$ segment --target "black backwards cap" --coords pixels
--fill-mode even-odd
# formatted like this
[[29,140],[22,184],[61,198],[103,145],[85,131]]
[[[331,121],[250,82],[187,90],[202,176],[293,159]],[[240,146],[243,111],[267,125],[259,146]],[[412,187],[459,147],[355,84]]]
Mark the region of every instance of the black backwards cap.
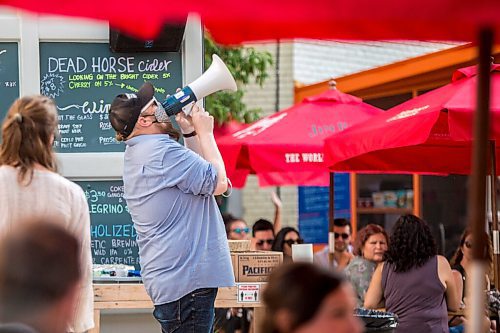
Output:
[[126,138],[131,134],[139,117],[141,111],[154,96],[154,86],[149,82],[145,82],[137,93],[127,93],[116,96],[111,105],[109,112],[109,120],[114,130],[122,135]]

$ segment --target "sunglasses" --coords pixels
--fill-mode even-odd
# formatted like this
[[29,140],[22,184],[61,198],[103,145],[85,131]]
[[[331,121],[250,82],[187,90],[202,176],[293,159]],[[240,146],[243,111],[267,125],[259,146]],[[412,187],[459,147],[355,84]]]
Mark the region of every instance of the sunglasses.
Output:
[[246,228],[236,228],[231,230],[231,232],[233,232],[237,234],[245,233],[248,234],[250,230],[248,227],[244,227]]
[[471,249],[472,247],[472,243],[468,241],[465,241],[464,244],[466,247],[466,248]]
[[339,239],[337,238],[342,237],[342,239],[347,240],[345,239],[349,238],[350,235],[346,233],[335,233],[335,239]]
[[304,240],[300,238],[295,240],[291,239],[286,240],[283,242],[287,244],[291,247],[294,244],[303,244],[304,242]]
[[264,243],[267,243],[268,245],[272,245],[274,241],[274,239],[268,239],[264,240],[260,240],[255,243],[260,246],[264,245]]

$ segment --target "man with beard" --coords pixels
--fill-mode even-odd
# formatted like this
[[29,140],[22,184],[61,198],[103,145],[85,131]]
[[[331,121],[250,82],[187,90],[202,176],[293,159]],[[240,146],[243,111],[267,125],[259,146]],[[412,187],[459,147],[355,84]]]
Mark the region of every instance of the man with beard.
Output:
[[182,111],[175,116],[184,138],[185,147],[176,142],[179,136],[162,106],[154,97],[154,86],[147,81],[136,94],[119,94],[111,105],[109,119],[117,134],[117,140],[125,140],[126,148],[124,158],[124,194],[137,234],[141,266],[141,274],[147,291],[155,306],[153,314],[160,323],[163,332],[211,332],[214,319],[214,302],[219,287],[234,286],[234,278],[224,224],[214,196],[226,192],[228,183],[224,164],[213,135],[214,118],[196,104],[188,117]]

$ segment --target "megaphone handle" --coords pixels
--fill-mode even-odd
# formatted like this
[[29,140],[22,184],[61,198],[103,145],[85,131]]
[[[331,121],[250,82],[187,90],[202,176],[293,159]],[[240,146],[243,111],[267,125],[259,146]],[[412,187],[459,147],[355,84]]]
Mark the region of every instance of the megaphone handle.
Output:
[[182,90],[171,96],[170,96],[162,102],[162,106],[163,106],[168,116],[172,116],[177,114],[177,113],[181,112],[183,107],[189,104],[198,101],[194,93],[190,87],[186,85]]

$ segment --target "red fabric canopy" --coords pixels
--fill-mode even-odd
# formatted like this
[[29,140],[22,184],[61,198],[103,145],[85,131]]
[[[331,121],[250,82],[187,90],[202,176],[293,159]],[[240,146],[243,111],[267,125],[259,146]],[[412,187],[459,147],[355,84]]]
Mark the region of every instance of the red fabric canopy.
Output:
[[[444,106],[449,112],[449,121],[450,131],[453,138],[464,140],[471,140],[473,137],[473,118],[476,107],[477,91],[477,67],[473,66],[456,71],[453,77],[453,81],[461,80],[465,82],[446,103]],[[500,140],[500,65],[494,63],[491,67],[490,108],[490,131],[489,136],[491,140]]]
[[241,130],[217,140],[218,145],[226,164],[226,169],[234,187],[242,187],[246,176],[250,173],[258,175],[260,186],[283,185],[310,185],[327,186],[329,182],[328,170],[323,163],[323,139],[329,135],[340,131],[354,124],[378,114],[383,111],[363,102],[359,98],[342,93],[336,90],[330,90],[319,95],[307,98],[301,103],[262,119]]
[[[460,113],[468,110],[467,117],[472,118],[474,101],[468,95],[474,95],[476,90],[475,67],[462,69],[455,73],[453,82],[449,84],[408,101],[339,134],[325,139],[325,160],[331,170],[342,171],[412,173],[471,174],[471,160],[472,142],[464,139],[463,133],[471,133],[472,122],[452,122],[452,112],[449,108],[460,107]],[[492,75],[498,75],[497,71],[499,67],[495,65],[492,69]]]
[[207,28],[218,42],[232,44],[251,41],[294,38],[341,39],[414,39],[445,40],[475,40],[478,26],[490,25],[500,33],[500,1],[494,0],[429,0],[411,1],[389,0],[314,0],[310,1],[298,0],[255,0],[251,1],[205,0],[166,1],[152,0],[143,3],[129,0],[86,1],[68,0],[1,0],[0,4],[42,13],[76,16],[110,21],[111,25],[138,36],[148,39],[155,36],[165,22],[179,21],[191,12],[199,14]]

